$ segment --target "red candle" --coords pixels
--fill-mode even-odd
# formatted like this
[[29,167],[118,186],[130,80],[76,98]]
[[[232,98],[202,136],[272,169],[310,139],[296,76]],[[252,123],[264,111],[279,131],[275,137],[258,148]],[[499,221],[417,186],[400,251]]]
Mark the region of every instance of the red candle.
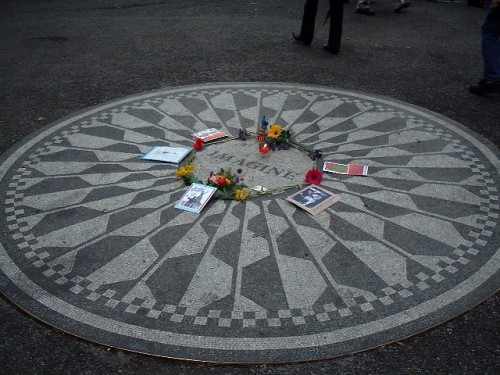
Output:
[[269,146],[266,142],[263,142],[259,144],[259,152],[264,155],[268,153],[271,150]]

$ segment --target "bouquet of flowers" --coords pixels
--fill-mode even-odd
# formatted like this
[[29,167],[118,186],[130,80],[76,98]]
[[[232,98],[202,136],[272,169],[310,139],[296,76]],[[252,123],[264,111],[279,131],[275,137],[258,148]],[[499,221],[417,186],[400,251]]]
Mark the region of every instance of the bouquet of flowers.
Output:
[[208,178],[207,185],[217,187],[217,190],[215,194],[215,198],[226,199],[230,199],[243,200],[247,199],[250,194],[250,189],[246,185],[242,183],[240,176],[241,174],[241,170],[238,170],[238,174],[233,174],[230,168],[225,170],[221,168],[219,173],[210,172],[210,177]]
[[193,164],[189,164],[179,168],[176,172],[176,176],[182,179],[186,185],[190,185],[194,183],[199,183],[218,188],[214,194],[214,198],[223,199],[246,200],[250,195],[250,190],[242,181],[242,171],[238,170],[236,174],[232,173],[231,169],[224,170],[222,167],[218,173],[211,172],[205,184],[195,175],[195,168]]
[[278,149],[279,150],[285,150],[289,149],[292,145],[292,139],[291,141],[292,133],[288,130],[284,130],[281,125],[275,124],[269,130],[265,138],[265,142],[270,146],[272,150]]
[[[265,115],[261,120],[260,124],[257,129],[257,141],[267,145],[266,149],[274,151],[277,149],[289,149],[292,145],[291,141],[292,133],[288,130],[284,130],[281,125],[275,124],[268,131],[269,122]],[[241,129],[240,132],[240,139],[242,138],[241,135]]]

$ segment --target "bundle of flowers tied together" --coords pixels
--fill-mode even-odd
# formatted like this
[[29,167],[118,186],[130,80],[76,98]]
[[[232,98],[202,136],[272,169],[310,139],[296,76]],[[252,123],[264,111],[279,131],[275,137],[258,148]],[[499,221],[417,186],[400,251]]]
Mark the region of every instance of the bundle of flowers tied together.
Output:
[[218,188],[214,195],[215,198],[224,199],[233,199],[241,201],[246,200],[251,194],[251,190],[244,184],[240,180],[238,175],[232,173],[231,169],[226,170],[222,169],[217,173],[211,172],[209,178],[205,183],[198,178],[195,174],[195,168],[193,164],[188,164],[178,169],[175,173],[176,176],[182,179],[186,185],[190,185],[194,183],[206,184],[206,185]]
[[272,150],[278,149],[281,150],[281,149],[288,150],[293,144],[291,139],[292,135],[289,130],[284,130],[281,125],[275,124],[269,130],[265,139],[265,142],[269,144]]

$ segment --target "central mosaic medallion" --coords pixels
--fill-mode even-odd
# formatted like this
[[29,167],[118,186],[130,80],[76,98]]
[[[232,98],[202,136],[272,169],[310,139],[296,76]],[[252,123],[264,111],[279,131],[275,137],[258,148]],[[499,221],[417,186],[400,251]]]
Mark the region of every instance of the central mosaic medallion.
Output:
[[244,183],[250,187],[260,186],[269,189],[284,189],[304,183],[306,174],[315,165],[305,153],[295,148],[283,150],[272,151],[262,156],[258,151],[259,144],[254,137],[250,137],[246,140],[230,140],[226,142],[212,145],[208,144],[202,151],[197,153],[194,163],[198,176],[209,176],[211,171],[216,173],[221,168],[231,168],[234,173],[240,169],[244,177]]
[[[423,109],[387,99],[347,91],[318,87],[266,83],[233,84],[225,83],[162,90],[111,102],[51,125],[12,149],[0,161],[0,260],[2,292],[29,313],[62,330],[106,345],[161,356],[220,362],[284,362],[328,358],[367,349],[407,337],[457,316],[492,294],[499,287],[499,153],[462,126]],[[258,196],[247,201],[211,200],[199,214],[174,208],[188,188],[175,175],[178,166],[145,160],[140,157],[154,146],[192,147],[194,133],[212,127],[235,137],[240,129],[254,131],[262,116],[292,132],[300,145],[323,152],[323,160],[369,166],[367,177],[325,173],[320,186],[341,196],[341,200],[314,217],[286,200],[293,190]],[[312,163],[307,154],[293,148],[259,155],[257,142],[250,137],[245,141],[234,140],[206,145],[194,158],[197,175],[203,179],[218,168],[241,168],[249,187],[257,185],[276,190],[302,183]]]

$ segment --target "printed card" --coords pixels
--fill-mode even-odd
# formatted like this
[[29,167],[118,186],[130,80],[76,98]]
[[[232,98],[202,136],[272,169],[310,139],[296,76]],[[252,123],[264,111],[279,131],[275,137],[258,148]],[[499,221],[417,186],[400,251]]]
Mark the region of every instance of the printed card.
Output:
[[323,171],[332,173],[349,175],[358,176],[367,176],[368,172],[368,166],[364,165],[352,164],[341,164],[333,162],[325,161],[323,167]]
[[160,146],[156,146],[149,150],[141,159],[159,161],[170,163],[178,163],[187,156],[192,149],[187,148],[175,147]]
[[219,130],[214,128],[211,128],[192,134],[192,136],[198,139],[200,139],[205,143],[210,141],[228,136],[229,135]]
[[340,196],[334,193],[316,185],[310,185],[296,193],[291,196],[287,197],[286,200],[296,205],[314,216],[318,214],[333,204],[339,201],[341,198]]
[[175,205],[175,209],[176,208],[196,213],[200,213],[218,188],[197,183],[193,183],[181,198],[179,202]]

